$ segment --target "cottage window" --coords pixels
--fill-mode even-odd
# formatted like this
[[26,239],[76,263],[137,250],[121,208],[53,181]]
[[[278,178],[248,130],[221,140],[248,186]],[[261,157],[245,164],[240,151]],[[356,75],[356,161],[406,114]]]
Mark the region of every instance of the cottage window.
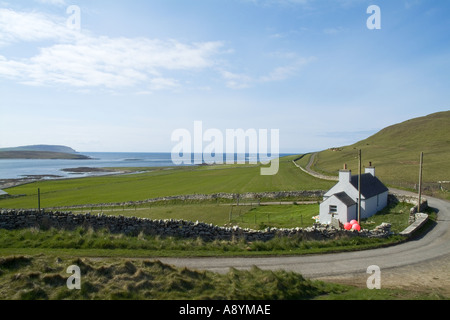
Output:
[[337,212],[337,206],[333,205],[330,205],[329,208],[329,213],[332,214],[336,214]]

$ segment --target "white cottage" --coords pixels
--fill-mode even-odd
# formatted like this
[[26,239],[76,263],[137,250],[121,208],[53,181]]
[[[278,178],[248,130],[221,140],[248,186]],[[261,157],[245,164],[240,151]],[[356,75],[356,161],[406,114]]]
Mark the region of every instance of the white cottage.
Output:
[[7,195],[8,193],[0,189],[0,196]]
[[[359,197],[358,187],[359,175],[352,175],[350,170],[343,169],[339,173],[339,182],[324,195],[324,199],[320,206],[320,224],[330,224],[332,217],[338,219],[342,224],[353,220],[357,220],[358,204],[358,195]],[[375,168],[371,166],[365,169],[365,174],[361,174],[361,219],[369,218],[387,206],[388,200],[388,189],[375,175]]]

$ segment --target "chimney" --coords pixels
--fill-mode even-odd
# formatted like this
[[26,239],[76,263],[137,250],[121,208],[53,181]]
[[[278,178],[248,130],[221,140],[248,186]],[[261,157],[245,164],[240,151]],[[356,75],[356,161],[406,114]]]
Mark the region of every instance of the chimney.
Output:
[[375,173],[375,168],[376,167],[372,166],[372,162],[369,162],[369,167],[366,167],[365,169],[365,173],[369,173],[373,175],[374,177],[376,176]]
[[347,168],[347,164],[344,164],[344,169],[339,171],[339,182],[342,182],[347,183],[351,181],[351,170],[348,170]]

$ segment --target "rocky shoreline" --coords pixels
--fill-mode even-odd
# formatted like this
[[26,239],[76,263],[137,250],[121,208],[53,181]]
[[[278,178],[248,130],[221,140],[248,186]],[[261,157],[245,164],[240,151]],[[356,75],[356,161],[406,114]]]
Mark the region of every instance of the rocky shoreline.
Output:
[[[73,179],[73,177],[69,177],[57,175],[44,175],[25,175],[21,178],[11,179],[0,179],[0,189],[6,189],[16,187],[22,185],[36,182],[46,180],[56,180]],[[113,174],[124,174],[129,172],[123,170],[111,169],[103,168],[98,168],[81,167],[77,168],[73,168],[63,169],[61,171],[74,175],[89,174],[98,174],[103,173],[104,175]]]
[[99,168],[84,167],[81,167],[77,168],[72,168],[62,169],[61,171],[74,174],[89,173],[107,173],[118,172],[118,171],[113,169]]
[[12,179],[0,179],[0,189],[6,189],[18,186],[35,182],[47,179],[57,179],[62,178],[62,176],[50,175],[30,175],[26,176],[22,177],[24,178]]

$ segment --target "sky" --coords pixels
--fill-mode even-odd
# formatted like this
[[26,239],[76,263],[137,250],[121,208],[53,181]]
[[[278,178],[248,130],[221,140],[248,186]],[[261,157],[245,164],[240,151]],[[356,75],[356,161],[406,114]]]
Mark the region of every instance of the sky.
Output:
[[[450,109],[450,2],[446,0],[135,0],[26,0],[20,1],[0,0],[0,148],[38,144],[67,145],[81,152],[170,152],[175,144],[171,139],[172,133],[181,128],[194,133],[194,121],[201,121],[204,129],[216,129],[224,133],[227,129],[279,129],[281,153],[302,153],[349,145],[374,134],[385,127],[414,118]],[[368,28],[368,20],[379,22],[381,29]],[[372,4],[378,6],[380,15],[367,10]]]

